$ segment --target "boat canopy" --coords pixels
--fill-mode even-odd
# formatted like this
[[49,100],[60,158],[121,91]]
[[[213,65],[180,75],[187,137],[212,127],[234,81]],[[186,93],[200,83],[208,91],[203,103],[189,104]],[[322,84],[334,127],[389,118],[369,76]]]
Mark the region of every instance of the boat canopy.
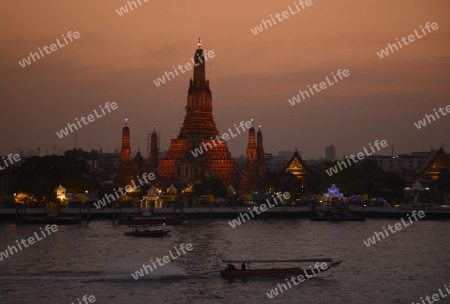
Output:
[[302,258],[304,259],[299,259],[279,260],[248,260],[244,259],[238,260],[233,260],[223,259],[222,262],[225,263],[239,263],[243,262],[248,263],[286,263],[291,262],[289,263],[298,262],[333,262],[332,258]]
[[128,228],[143,228],[141,229],[152,228],[154,229],[159,228],[163,228],[166,226],[163,224],[156,224],[150,225],[152,224],[139,225],[139,224],[137,225],[127,225]]

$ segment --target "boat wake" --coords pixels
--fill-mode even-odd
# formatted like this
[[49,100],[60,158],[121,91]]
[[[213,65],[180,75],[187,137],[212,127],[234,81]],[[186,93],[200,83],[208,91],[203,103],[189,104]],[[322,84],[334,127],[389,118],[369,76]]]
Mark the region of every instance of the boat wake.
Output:
[[0,276],[0,282],[5,281],[57,281],[72,280],[86,282],[124,282],[167,281],[165,282],[185,280],[187,279],[192,280],[219,279],[220,277],[217,271],[213,271],[200,273],[193,273],[187,274],[181,269],[174,267],[171,268],[166,266],[167,269],[161,269],[161,271],[148,274],[136,280],[131,276],[131,270],[127,273],[121,272],[86,271],[84,272],[60,271],[49,271],[36,274],[21,275],[9,274],[4,274]]

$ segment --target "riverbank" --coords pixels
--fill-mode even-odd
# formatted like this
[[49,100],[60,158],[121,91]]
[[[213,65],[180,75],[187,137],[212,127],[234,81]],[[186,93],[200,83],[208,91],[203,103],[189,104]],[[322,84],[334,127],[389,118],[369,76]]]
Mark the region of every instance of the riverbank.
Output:
[[[53,211],[49,212],[42,208],[17,209],[13,208],[6,208],[0,209],[0,221],[13,221],[24,217],[31,218],[79,218],[92,220],[103,219],[123,218],[129,216],[152,216],[149,212],[144,211],[136,207],[108,208],[99,209],[85,207],[80,210],[79,208],[62,208],[57,212]],[[350,209],[354,215],[363,216],[366,218],[401,218],[409,214],[414,210],[424,210],[427,215],[426,220],[439,220],[450,219],[450,209],[444,208],[429,208],[425,207],[407,208],[396,208],[368,207],[364,208],[357,206],[350,206]],[[225,219],[234,218],[241,213],[248,212],[248,207],[184,207],[181,211],[182,214],[192,218],[202,218]],[[255,217],[260,219],[275,218],[310,218],[310,206],[300,206],[280,207],[276,206]],[[153,216],[174,216],[174,208],[155,208]],[[176,209],[176,214],[180,215],[180,209]]]

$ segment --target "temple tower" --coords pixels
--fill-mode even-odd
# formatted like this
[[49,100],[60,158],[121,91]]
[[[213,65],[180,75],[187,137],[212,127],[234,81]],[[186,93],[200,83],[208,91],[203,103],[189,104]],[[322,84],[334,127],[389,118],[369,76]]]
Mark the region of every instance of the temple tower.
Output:
[[248,131],[249,133],[247,151],[247,158],[245,170],[240,184],[240,192],[249,191],[256,191],[261,189],[263,180],[261,174],[259,164],[258,162],[261,156],[257,154],[263,152],[262,146],[262,135],[260,131],[258,131],[258,137],[261,138],[260,148],[258,151],[255,134],[255,129],[252,124],[252,127]]
[[248,129],[249,135],[247,150],[247,162],[251,161],[252,162],[256,162],[257,158],[256,142],[255,131],[253,124],[249,130]]
[[158,135],[156,131],[156,127],[154,127],[153,131],[150,136],[150,148],[148,157],[147,162],[147,172],[151,172],[152,173],[157,174],[157,170],[159,163],[159,144]]
[[263,146],[263,139],[261,130],[261,126],[259,124],[257,135],[257,163],[260,177],[263,181],[265,178],[266,173],[265,154]]
[[199,38],[198,47],[195,53],[193,61],[194,65],[193,77],[189,82],[189,86],[187,99],[186,112],[183,124],[176,139],[172,139],[169,149],[165,157],[159,161],[158,172],[163,183],[184,186],[196,180],[200,173],[206,176],[215,176],[221,179],[222,183],[226,186],[230,185],[233,181],[235,172],[235,164],[229,152],[225,141],[220,140],[218,131],[215,124],[212,112],[212,94],[210,89],[209,80],[206,79],[205,66],[206,59]]
[[136,154],[131,163],[134,177],[138,177],[140,178],[145,172],[145,161],[141,154],[139,150],[138,150],[137,154]]
[[121,158],[120,162],[118,175],[116,181],[116,183],[122,186],[130,185],[133,178],[133,171],[131,162],[130,157],[131,152],[130,145],[130,131],[127,125],[127,119],[122,131],[122,139]]

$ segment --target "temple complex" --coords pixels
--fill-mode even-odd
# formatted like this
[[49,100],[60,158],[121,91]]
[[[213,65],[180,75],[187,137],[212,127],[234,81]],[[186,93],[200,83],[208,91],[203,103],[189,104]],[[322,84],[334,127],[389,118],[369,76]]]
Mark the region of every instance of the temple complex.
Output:
[[187,97],[186,113],[178,137],[171,140],[170,146],[164,158],[159,158],[159,139],[155,129],[151,134],[147,133],[147,154],[145,160],[139,151],[134,158],[130,161],[130,131],[126,123],[122,133],[122,145],[120,165],[116,182],[122,186],[129,185],[133,179],[141,176],[145,172],[155,174],[157,183],[162,185],[188,189],[197,181],[213,176],[219,178],[225,188],[238,186],[241,193],[245,191],[258,191],[263,190],[266,168],[262,134],[260,125],[256,135],[253,125],[249,130],[249,138],[247,150],[247,160],[244,172],[240,175],[229,151],[225,140],[221,139],[214,120],[212,110],[212,95],[209,82],[206,78],[205,69],[205,61],[204,51],[201,47],[200,39],[193,60],[194,65],[193,78],[190,79]]
[[431,180],[435,181],[438,180],[441,171],[450,171],[450,159],[445,152],[442,147],[440,149],[436,150],[430,152],[428,156],[422,164],[416,171],[414,175],[416,179],[427,180]]
[[185,186],[194,181],[201,174],[205,176],[215,176],[219,178],[226,187],[234,182],[235,174],[235,164],[227,147],[226,142],[218,139],[219,133],[216,127],[212,112],[212,94],[210,89],[209,80],[206,80],[204,52],[201,47],[200,39],[194,57],[194,68],[193,77],[189,82],[186,110],[185,118],[179,133],[176,139],[172,139],[169,149],[164,158],[159,161],[158,172],[162,182],[169,185],[172,184],[181,186]]

